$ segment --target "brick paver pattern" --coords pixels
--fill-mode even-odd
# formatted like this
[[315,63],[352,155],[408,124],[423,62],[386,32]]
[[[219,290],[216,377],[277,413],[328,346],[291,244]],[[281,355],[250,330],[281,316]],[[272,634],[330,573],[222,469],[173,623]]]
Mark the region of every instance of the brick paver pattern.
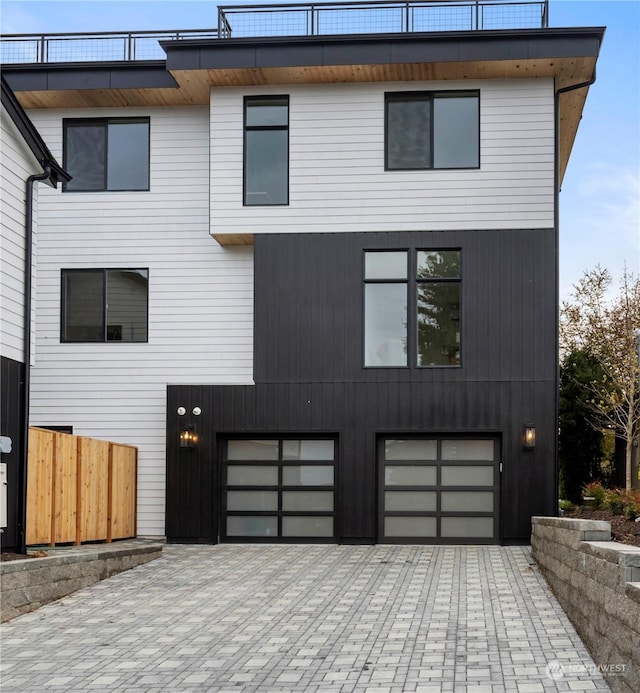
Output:
[[527,547],[488,547],[281,545],[168,546],[160,559],[121,574],[1,626],[2,691],[230,691],[303,691],[383,693],[482,693],[610,690],[532,561]]

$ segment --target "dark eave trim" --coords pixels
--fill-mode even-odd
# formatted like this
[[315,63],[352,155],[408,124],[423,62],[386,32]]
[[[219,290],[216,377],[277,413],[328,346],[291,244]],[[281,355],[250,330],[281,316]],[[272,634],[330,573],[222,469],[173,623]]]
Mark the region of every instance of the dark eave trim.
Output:
[[355,35],[188,40],[160,42],[166,52],[168,70],[230,69],[254,69],[278,67],[298,67],[379,64],[461,62],[541,59],[598,56],[605,27],[519,30],[505,31],[447,32]]
[[178,85],[172,76],[167,72],[165,60],[161,61],[60,63],[34,64],[11,64],[2,67],[3,73],[11,87],[15,91],[83,90],[100,89],[155,89],[160,88],[177,89]]
[[70,181],[71,177],[58,163],[50,151],[39,133],[17,100],[3,74],[1,81],[1,101],[9,116],[17,128],[25,142],[42,168],[48,167],[50,171],[49,176],[46,182],[54,188],[59,183]]

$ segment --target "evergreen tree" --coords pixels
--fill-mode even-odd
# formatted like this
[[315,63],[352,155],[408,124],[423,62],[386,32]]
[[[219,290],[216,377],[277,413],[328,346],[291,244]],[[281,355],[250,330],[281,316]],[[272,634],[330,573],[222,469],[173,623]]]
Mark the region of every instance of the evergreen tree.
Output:
[[578,349],[568,353],[563,360],[560,369],[559,414],[559,446],[560,492],[561,497],[574,503],[580,503],[584,485],[601,477],[600,463],[602,454],[603,435],[602,428],[593,425],[594,414],[591,402],[593,394],[589,384],[602,379],[602,370],[597,359],[587,349]]

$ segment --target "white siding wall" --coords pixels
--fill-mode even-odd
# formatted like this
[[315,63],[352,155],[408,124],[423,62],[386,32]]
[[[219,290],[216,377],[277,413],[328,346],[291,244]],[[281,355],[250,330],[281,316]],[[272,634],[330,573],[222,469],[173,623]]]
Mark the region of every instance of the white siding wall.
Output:
[[[497,80],[450,82],[347,84],[215,89],[211,91],[211,233],[331,232],[553,227],[553,82],[549,79],[532,80]],[[480,170],[384,171],[384,91],[433,90],[442,89],[480,89],[481,163]],[[288,207],[243,207],[243,95],[290,94],[290,203]]]
[[[24,362],[23,337],[24,284],[25,220],[25,180],[32,174],[43,171],[6,111],[2,106],[0,133],[0,174],[1,178],[0,213],[1,220],[0,247],[0,351],[1,355],[19,362]],[[34,191],[33,222],[34,240],[34,256],[35,250],[37,219],[37,195],[40,184],[36,184]],[[35,284],[35,266],[33,280]]]
[[[33,111],[29,114],[55,155],[62,161],[62,117],[151,116],[151,190],[147,192],[64,193],[47,189],[40,190],[37,362],[32,372],[31,424],[74,425],[74,433],[134,444],[139,447],[139,535],[164,535],[166,384],[252,383],[253,335],[253,255],[251,247],[222,248],[209,236],[209,120],[207,107],[157,109]],[[60,344],[60,268],[89,268],[94,267],[149,268],[149,343]]]

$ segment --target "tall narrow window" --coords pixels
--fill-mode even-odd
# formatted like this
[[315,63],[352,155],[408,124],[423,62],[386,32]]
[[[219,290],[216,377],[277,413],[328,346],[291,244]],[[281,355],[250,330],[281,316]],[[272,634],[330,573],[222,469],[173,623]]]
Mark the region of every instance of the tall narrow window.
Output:
[[244,108],[244,202],[245,206],[271,205],[287,205],[289,201],[288,181],[289,173],[289,98],[285,96],[265,97],[245,97]]
[[365,357],[365,366],[407,366],[407,331],[408,251],[394,251],[384,252],[370,251],[365,253],[364,339]]
[[65,119],[63,123],[64,137],[64,167],[74,177],[64,185],[64,191],[75,192],[104,191],[143,191],[149,189],[149,119]]
[[460,250],[419,250],[417,254],[417,366],[435,366],[460,365]]
[[450,169],[479,167],[479,94],[475,92],[453,92],[390,92],[385,95],[386,118],[385,122],[386,132],[385,165],[388,170]]
[[148,333],[148,269],[83,269],[79,270],[62,270],[62,311],[61,342],[100,342],[111,341],[134,342],[146,342]]

